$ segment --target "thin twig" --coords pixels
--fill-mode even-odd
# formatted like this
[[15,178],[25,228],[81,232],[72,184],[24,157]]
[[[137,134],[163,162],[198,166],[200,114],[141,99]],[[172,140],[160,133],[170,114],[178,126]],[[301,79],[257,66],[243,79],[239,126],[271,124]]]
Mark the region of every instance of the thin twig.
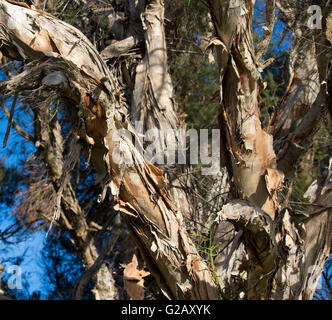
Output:
[[[34,142],[34,138],[30,135],[25,132],[16,122],[12,121],[12,125],[13,127],[17,132],[20,135],[24,138],[32,142]],[[8,119],[10,117],[10,113],[8,109],[4,104],[0,102],[0,107],[2,108],[5,115]]]
[[8,122],[7,128],[3,144],[3,148],[5,148],[7,144],[7,141],[9,136],[10,130],[13,120],[14,111],[16,104],[18,94],[15,92],[9,117]]

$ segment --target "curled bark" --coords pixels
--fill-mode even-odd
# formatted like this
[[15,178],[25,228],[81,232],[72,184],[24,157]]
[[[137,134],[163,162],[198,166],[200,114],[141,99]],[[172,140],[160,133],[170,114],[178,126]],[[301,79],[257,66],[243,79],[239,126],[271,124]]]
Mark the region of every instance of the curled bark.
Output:
[[252,206],[244,201],[235,201],[229,203],[224,206],[220,214],[220,219],[229,222],[238,227],[243,231],[243,239],[249,258],[247,272],[247,284],[248,282],[247,295],[248,299],[269,299],[270,287],[271,280],[277,270],[278,262],[278,250],[275,239],[274,230],[274,225],[272,219],[264,211],[257,207]]
[[[300,219],[288,209],[281,210],[277,196],[283,185],[284,176],[289,179],[295,169],[291,164],[296,164],[307,149],[311,138],[326,112],[328,78],[324,78],[326,82],[320,83],[321,75],[326,73],[326,59],[319,59],[314,49],[323,42],[311,42],[308,47],[295,46],[291,59],[298,72],[294,72],[294,77],[290,77],[290,83],[280,108],[276,114],[274,125],[277,130],[263,129],[259,119],[259,106],[257,98],[261,85],[259,62],[257,58],[261,57],[261,46],[266,47],[268,41],[258,45],[256,53],[253,45],[251,23],[254,1],[227,1],[226,3],[210,0],[208,2],[217,37],[210,42],[217,50],[220,79],[221,112],[220,125],[223,130],[224,155],[229,173],[234,180],[235,190],[232,197],[246,199],[252,204],[262,209],[261,216],[267,212],[272,219],[270,231],[265,228],[264,237],[256,224],[248,218],[246,225],[243,221],[246,212],[250,212],[249,217],[257,217],[256,210],[251,211],[246,207],[236,210],[230,205],[230,222],[240,227],[244,234],[236,234],[233,240],[233,247],[228,259],[220,259],[222,270],[227,270],[228,275],[226,279],[231,280],[231,272],[239,277],[241,273],[241,265],[245,262],[244,255],[249,254],[249,264],[253,261],[259,261],[257,252],[266,252],[266,271],[255,269],[259,263],[252,269],[248,267],[248,275],[242,278],[248,283],[247,293],[249,298],[295,299],[312,297],[313,292],[309,285],[308,264],[303,262],[309,252],[306,248],[312,247],[315,243],[314,234],[310,234],[307,223]],[[316,255],[317,260],[312,264],[321,266],[324,260],[325,250],[324,244],[330,245],[325,235],[330,234],[330,222],[323,216],[317,222],[324,232],[315,236],[319,244],[316,248],[320,253]],[[310,100],[303,113],[293,112],[297,107],[298,99]],[[236,267],[227,269],[224,265],[225,261]],[[253,238],[248,237],[248,231],[252,232]],[[316,267],[315,277],[320,273]],[[301,37],[301,33],[297,33],[295,37]],[[328,33],[322,32],[324,38]],[[239,245],[242,241],[244,248]],[[255,285],[260,288],[256,291]],[[255,242],[261,239],[261,243]]]
[[[17,6],[1,0],[0,5],[1,39],[3,43],[2,52],[11,53],[13,57],[32,60],[34,66],[4,85],[9,89],[28,91],[31,86],[19,86],[29,79],[36,85],[46,82],[46,89],[56,90],[58,96],[67,99],[70,107],[76,109],[76,118],[82,122],[80,135],[92,149],[92,163],[99,171],[101,178],[108,175],[112,178],[107,184],[118,203],[117,209],[124,214],[133,237],[164,294],[169,298],[196,299],[211,299],[218,297],[217,287],[204,260],[200,258],[195,247],[183,226],[181,213],[176,211],[167,194],[166,183],[161,170],[148,163],[136,149],[131,139],[122,136],[119,142],[113,139],[117,129],[126,128],[135,136],[134,130],[127,118],[124,102],[121,98],[121,90],[114,76],[108,69],[99,55],[86,38],[75,29],[44,13]],[[133,156],[133,163],[117,162],[113,156],[117,150]],[[10,29],[7,23],[12,20],[13,11],[20,14],[23,19],[15,20],[15,27]],[[20,29],[29,30],[27,34],[20,34]],[[21,20],[25,28],[18,24]],[[161,91],[160,98],[164,97]],[[35,29],[30,26],[40,27]]]
[[210,10],[218,39],[217,48],[221,87],[220,93],[221,99],[221,113],[220,117],[221,127],[224,131],[224,135],[227,164],[230,176],[233,177],[236,189],[232,196],[248,199],[251,203],[260,207],[270,215],[273,219],[278,208],[278,203],[274,195],[283,181],[283,174],[276,169],[276,157],[272,145],[272,136],[263,130],[260,122],[258,98],[260,75],[257,67],[253,42],[251,21],[253,8],[251,1],[228,1],[224,3],[210,0]]
[[[315,280],[307,275],[312,265],[314,277],[320,272],[330,243],[331,227],[330,202],[330,173],[315,198],[324,210],[305,220],[286,208],[281,210],[277,196],[283,181],[283,164],[293,159],[287,151],[292,143],[296,148],[303,135],[307,138],[319,122],[318,117],[326,101],[326,84],[317,82],[317,75],[321,80],[327,65],[317,44],[318,62],[306,83],[313,81],[315,85],[309,97],[310,109],[292,130],[276,116],[275,123],[277,129],[267,132],[261,127],[259,110],[260,70],[257,60],[264,52],[271,32],[264,37],[261,46],[255,54],[251,25],[254,2],[248,0],[208,1],[217,37],[210,42],[217,49],[220,78],[221,116],[225,160],[229,176],[233,181],[233,197],[237,199],[224,206],[217,223],[220,233],[226,234],[216,260],[210,259],[209,263],[199,255],[197,248],[186,231],[181,210],[177,210],[168,192],[169,187],[161,169],[153,165],[142,155],[139,135],[132,122],[141,119],[147,128],[156,127],[164,131],[181,126],[177,118],[170,77],[168,72],[165,38],[163,26],[163,4],[161,0],[145,1],[129,1],[129,14],[136,22],[127,35],[124,28],[115,28],[115,15],[111,14],[113,31],[117,39],[101,56],[82,33],[39,9],[0,0],[0,50],[4,55],[26,61],[26,70],[17,76],[0,84],[1,93],[11,95],[16,93],[27,102],[35,104],[35,136],[40,158],[45,165],[56,194],[56,211],[71,234],[87,270],[78,281],[72,297],[80,299],[90,278],[95,282],[95,297],[108,300],[114,296],[112,274],[103,261],[111,249],[117,233],[110,236],[99,257],[93,234],[76,197],[70,174],[83,151],[98,173],[96,182],[102,189],[98,201],[103,201],[108,190],[117,204],[114,208],[122,213],[132,237],[164,296],[169,299],[216,299],[238,280],[240,291],[235,297],[254,299],[311,298],[313,293],[311,285]],[[145,55],[135,68],[133,80],[126,89],[132,85],[132,99],[127,99],[115,69],[109,68],[104,61],[119,57],[138,44],[136,34],[144,36]],[[71,137],[71,154],[64,156],[61,128],[56,116],[56,107],[60,104],[72,112],[75,132]],[[299,87],[290,90],[283,100],[292,115],[294,106],[285,102],[291,96],[295,100]],[[315,55],[310,51],[306,61],[315,63]],[[284,130],[273,149],[273,132],[275,139]],[[173,197],[182,205],[181,194]],[[303,80],[304,75],[298,75],[299,84]],[[269,17],[269,31],[273,19]],[[120,133],[123,128],[129,135]],[[294,136],[300,140],[293,141]]]
[[[269,128],[266,129],[273,135],[274,141],[274,148],[277,155],[278,169],[284,172],[287,179],[291,179],[299,162],[312,143],[312,139],[319,127],[322,120],[326,117],[328,108],[328,88],[331,82],[331,74],[328,70],[328,65],[332,56],[331,45],[329,38],[328,21],[331,21],[330,11],[332,6],[328,4],[323,7],[323,29],[316,32],[304,26],[307,22],[306,17],[302,14],[302,10],[294,6],[290,6],[286,1],[278,0],[277,5],[283,20],[292,30],[294,35],[294,46],[289,55],[288,62],[288,86],[279,106],[277,106]],[[305,3],[308,7],[311,1]]]

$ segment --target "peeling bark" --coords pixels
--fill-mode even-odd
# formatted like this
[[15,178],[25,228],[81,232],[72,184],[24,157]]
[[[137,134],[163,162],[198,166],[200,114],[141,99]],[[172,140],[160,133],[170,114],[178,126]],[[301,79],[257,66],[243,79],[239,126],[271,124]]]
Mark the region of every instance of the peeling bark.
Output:
[[[158,0],[148,2],[129,0],[128,5],[128,18],[131,22],[127,32],[122,32],[123,36],[105,48],[101,53],[101,57],[108,61],[126,55],[136,55],[136,60],[127,59],[123,74],[124,81],[130,82],[131,89],[128,95],[129,115],[133,125],[138,124],[139,132],[144,135],[145,141],[139,137],[144,147],[149,144],[146,141],[148,137],[146,134],[148,130],[157,129],[162,133],[159,150],[173,150],[177,152],[178,136],[170,137],[169,131],[181,128],[185,129],[185,123],[178,118],[171,77],[168,70],[167,51],[164,26],[164,3]],[[192,220],[192,209],[188,200],[188,196],[185,191],[184,185],[188,185],[188,177],[183,178],[186,167],[168,165],[167,160],[169,156],[168,152],[161,151],[155,155],[154,160],[158,161],[157,166],[163,170],[172,167],[167,173],[169,183],[167,187],[171,198],[187,220]],[[144,51],[141,49],[144,44]],[[111,29],[113,24],[109,24]],[[135,72],[130,72],[133,68]]]
[[271,220],[270,216],[260,209],[249,205],[245,202],[240,201],[226,204],[220,214],[220,219],[228,221],[237,226],[243,230],[243,239],[247,251],[249,255],[249,262],[247,274],[247,281],[248,285],[247,294],[248,299],[269,299],[269,291],[267,288],[270,286],[271,278],[277,270],[278,262],[278,250],[275,242],[273,221]]
[[[259,46],[254,49],[251,24],[254,2],[248,0],[208,1],[216,35],[209,47],[216,47],[220,78],[220,123],[223,135],[223,155],[231,183],[232,201],[224,205],[215,222],[214,237],[221,245],[217,258],[208,262],[202,258],[186,230],[183,220],[188,205],[183,189],[171,199],[172,192],[162,171],[142,156],[139,133],[135,131],[134,120],[142,120],[146,130],[155,126],[163,131],[183,126],[177,117],[171,80],[167,66],[163,4],[162,0],[128,2],[128,12],[134,23],[127,30],[115,27],[117,19],[115,13],[110,14],[109,20],[117,40],[100,54],[82,33],[73,27],[38,9],[4,0],[0,0],[0,52],[6,56],[24,61],[27,67],[22,73],[0,84],[1,93],[9,96],[14,94],[33,106],[35,114],[35,141],[39,156],[52,182],[56,195],[55,216],[71,234],[86,269],[76,284],[72,298],[80,299],[88,282],[93,279],[95,285],[94,294],[97,299],[112,299],[117,295],[111,270],[104,262],[112,249],[119,232],[114,229],[99,252],[93,234],[76,197],[70,175],[80,156],[85,153],[90,164],[96,168],[98,174],[96,182],[103,189],[98,200],[103,201],[108,189],[116,203],[115,209],[122,213],[133,240],[164,296],[169,299],[210,299],[227,298],[227,292],[232,292],[232,297],[254,299],[311,299],[331,241],[331,163],[326,181],[318,183],[310,197],[322,209],[304,218],[286,208],[281,208],[277,197],[284,180],[293,170],[287,162],[296,162],[304,152],[302,143],[310,139],[325,109],[330,78],[327,69],[328,63],[320,47],[326,36],[316,35],[314,46],[303,57],[300,47],[295,47],[290,59],[292,70],[299,70],[298,59],[312,67],[312,73],[295,71],[280,107],[281,111],[266,130],[261,126],[258,97],[261,86],[261,61],[270,39],[273,26],[274,1],[268,1],[266,31]],[[64,156],[61,128],[56,115],[59,104],[71,111],[74,133],[71,137],[71,154]],[[117,72],[119,67],[109,68],[105,61],[121,57],[145,43],[145,54],[136,65],[133,80],[129,74],[128,61],[122,65],[121,78]],[[296,99],[307,106],[305,111],[298,116],[298,107]],[[126,129],[130,136],[119,134],[119,129]],[[175,188],[181,187],[181,181],[175,179]],[[124,159],[133,161],[118,161],[119,155]]]
[[[288,62],[288,86],[280,104],[276,109],[270,125],[267,129],[274,137],[274,148],[277,155],[278,163],[278,169],[284,172],[285,176],[289,179],[293,176],[296,166],[312,143],[312,139],[318,129],[321,122],[327,115],[327,101],[328,83],[331,83],[330,75],[327,70],[332,51],[331,50],[331,43],[328,39],[327,23],[329,14],[324,12],[323,21],[324,30],[315,32],[307,28],[304,28],[305,21],[303,17],[293,20],[289,17],[300,15],[296,8],[290,7],[283,1],[278,1],[277,4],[282,17],[286,24],[290,25],[295,24],[292,28],[294,30],[295,44],[289,55]],[[324,51],[324,55],[319,53]],[[327,11],[327,6],[324,11]]]
[[[178,137],[174,135],[174,141],[168,137],[168,133],[172,130],[181,128],[185,129],[185,123],[178,118],[177,113],[177,107],[174,96],[172,80],[168,70],[167,51],[164,26],[164,6],[162,1],[156,0],[138,8],[141,12],[136,10],[135,14],[141,17],[142,33],[145,39],[145,55],[136,68],[136,75],[134,81],[133,97],[130,109],[130,114],[133,124],[137,121],[141,122],[143,126],[141,129],[145,133],[149,130],[158,128],[163,136],[161,141],[160,150],[174,150],[177,154],[178,148]],[[184,173],[184,169],[178,166],[175,170],[168,171],[168,190],[172,200],[186,218],[190,219],[192,209],[188,201],[188,196],[182,186],[189,183],[177,175]],[[162,169],[167,167],[167,160],[169,156],[166,151],[156,155],[157,159],[161,159],[161,162],[166,164],[158,164]]]
[[259,61],[262,59],[266,52],[270,43],[272,37],[274,25],[275,17],[275,0],[267,0],[265,6],[267,7],[265,8],[266,14],[266,25],[263,27],[264,31],[259,43],[256,46],[255,51],[256,61],[257,59],[259,65],[264,65],[264,61]]
[[[267,5],[266,28],[261,42],[254,49],[251,28],[254,1],[227,1],[223,3],[214,0],[208,1],[217,38],[212,39],[210,46],[216,48],[220,75],[221,99],[220,125],[223,131],[224,156],[230,176],[234,178],[233,198],[245,199],[262,210],[261,215],[268,213],[272,220],[268,224],[270,229],[264,233],[265,238],[264,242],[253,220],[256,215],[248,204],[239,210],[235,209],[232,203],[226,205],[220,214],[219,229],[222,225],[223,218],[240,228],[241,232],[235,233],[232,247],[225,256],[217,257],[219,264],[219,275],[224,270],[223,280],[233,282],[237,279],[247,284],[246,292],[249,299],[311,299],[314,292],[311,279],[319,275],[330,244],[331,224],[328,215],[317,218],[316,227],[321,228],[322,232],[314,235],[312,226],[316,217],[305,222],[288,209],[281,210],[277,194],[282,189],[285,176],[288,180],[294,172],[296,164],[308,148],[311,138],[315,133],[322,118],[326,114],[327,88],[330,76],[326,70],[329,52],[317,51],[323,42],[327,48],[326,29],[307,46],[295,45],[290,57],[290,81],[281,105],[275,114],[273,127],[263,128],[259,120],[259,106],[257,98],[261,85],[260,73],[262,68],[260,61],[268,44],[273,26],[272,17],[272,0]],[[244,263],[248,263],[247,274],[241,274],[241,269]],[[309,249],[314,246],[317,251],[314,258],[312,249],[310,261]],[[294,36],[300,38],[302,34],[297,28]],[[310,265],[315,267],[312,275],[309,271]],[[251,212],[244,223],[245,212]],[[252,237],[248,237],[248,231],[252,231]],[[265,257],[260,260],[261,253]],[[315,240],[319,243],[316,247]]]
[[[69,99],[71,107],[77,108],[77,118],[83,120],[81,136],[92,147],[95,157],[93,164],[101,168],[100,174],[111,176],[109,186],[112,194],[118,203],[117,209],[124,213],[133,237],[161,289],[168,298],[187,299],[214,299],[218,297],[217,288],[205,262],[199,256],[196,249],[183,225],[181,213],[176,211],[167,194],[166,183],[161,170],[148,163],[138,152],[130,139],[123,137],[120,142],[113,139],[113,135],[116,129],[127,128],[135,135],[134,129],[128,121],[121,95],[115,95],[120,89],[115,78],[108,69],[99,55],[84,36],[75,29],[45,14],[10,4],[4,0],[0,1],[1,40],[4,44],[2,52],[6,53],[10,51],[12,56],[32,60],[34,66],[5,84],[7,90],[30,90],[24,86],[20,87],[28,79],[37,86],[41,84],[39,76],[49,77],[54,72],[63,74],[59,82],[46,81],[48,89],[57,90],[61,97]],[[16,31],[22,28],[15,25],[14,31],[9,30],[7,23],[11,18],[10,14],[15,9],[22,17],[21,21],[29,32],[25,36]],[[132,155],[135,161],[131,164],[117,163],[112,156],[117,148]],[[41,33],[45,34],[47,30],[48,38],[43,36],[43,47],[31,45],[31,41],[37,44]],[[31,25],[39,25],[37,31],[32,29]],[[25,23],[32,19],[31,24]]]
[[273,219],[278,208],[278,203],[273,196],[278,189],[271,189],[266,180],[274,179],[273,185],[278,186],[282,183],[283,174],[277,170],[276,157],[272,145],[272,136],[263,130],[260,122],[259,115],[258,95],[260,76],[256,62],[255,51],[252,36],[252,20],[253,4],[249,1],[228,1],[224,3],[217,1],[209,1],[212,19],[218,38],[217,49],[221,88],[220,92],[221,100],[221,127],[224,131],[224,137],[225,143],[224,150],[227,150],[225,156],[228,161],[229,176],[233,177],[236,191],[233,191],[235,197],[240,197],[248,200],[268,213]]

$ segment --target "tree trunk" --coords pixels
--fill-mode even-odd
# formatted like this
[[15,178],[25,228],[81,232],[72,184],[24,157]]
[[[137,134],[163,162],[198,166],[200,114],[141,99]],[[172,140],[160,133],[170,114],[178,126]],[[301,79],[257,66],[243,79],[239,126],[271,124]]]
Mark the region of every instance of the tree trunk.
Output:
[[[311,299],[331,243],[332,161],[327,176],[308,192],[312,202],[321,208],[303,217],[283,206],[277,195],[294,172],[293,163],[298,162],[305,149],[301,144],[309,141],[324,114],[328,100],[327,88],[331,86],[331,76],[328,72],[329,55],[325,56],[321,47],[327,40],[327,18],[331,12],[329,5],[324,8],[324,33],[313,36],[313,42],[302,61],[313,67],[309,77],[303,79],[307,72],[294,62],[302,53],[302,47],[295,46],[290,59],[293,76],[280,106],[280,112],[275,114],[267,128],[263,128],[260,120],[259,93],[262,87],[261,73],[267,63],[262,60],[271,37],[273,27],[275,0],[266,1],[267,24],[260,43],[255,48],[253,43],[252,20],[255,0],[207,0],[216,36],[211,41],[210,48],[216,48],[220,80],[220,122],[223,160],[228,174],[232,199],[221,208],[212,230],[221,247],[215,260],[211,254],[209,262],[202,258],[187,231],[182,217],[191,215],[189,202],[180,179],[175,176],[170,189],[161,169],[150,162],[141,152],[144,148],[134,121],[142,121],[144,130],[158,128],[166,135],[167,130],[186,126],[177,118],[171,79],[168,69],[165,37],[163,0],[128,0],[128,15],[132,22],[127,30],[122,29],[113,13],[109,15],[110,25],[117,39],[100,54],[84,35],[73,27],[38,9],[10,1],[0,0],[0,50],[5,56],[27,62],[25,71],[0,85],[1,93],[9,96],[15,94],[35,108],[35,143],[41,161],[51,179],[56,197],[54,220],[59,219],[64,228],[70,232],[86,269],[76,284],[72,298],[82,298],[86,285],[92,277],[96,286],[94,292],[97,299],[111,299],[117,297],[111,270],[104,264],[120,232],[114,228],[98,254],[96,239],[75,195],[71,182],[71,174],[80,156],[85,153],[98,173],[96,182],[103,189],[98,200],[102,202],[108,189],[116,203],[115,209],[121,212],[133,239],[164,296],[169,299],[213,299],[224,298],[271,299]],[[69,151],[64,158],[64,143],[55,108],[62,106],[70,113],[74,134],[69,135]],[[136,60],[108,67],[105,61],[122,55],[142,43],[144,38],[145,54]],[[298,101],[306,107],[298,113]],[[160,150],[166,150],[166,144],[160,146]]]
[[[211,299],[218,297],[217,288],[205,262],[200,258],[194,245],[185,230],[181,213],[177,212],[167,194],[165,180],[162,175],[162,171],[145,160],[128,137],[120,137],[118,141],[114,138],[118,129],[126,128],[135,136],[134,128],[127,119],[127,114],[121,94],[121,89],[115,77],[83,34],[77,30],[45,13],[16,5],[1,0],[1,40],[4,44],[1,50],[12,57],[33,61],[28,70],[4,84],[3,92],[8,93],[12,90],[28,90],[30,81],[45,86],[44,94],[57,88],[61,94],[61,98],[66,98],[70,103],[67,107],[76,108],[76,116],[82,122],[80,135],[92,149],[92,163],[99,172],[99,177],[110,176],[111,180],[108,185],[113,196],[118,202],[117,209],[125,214],[126,220],[133,237],[163,293],[169,298],[181,299]],[[114,154],[118,151],[133,157],[133,163],[115,161]],[[21,19],[13,19],[14,14],[20,14]],[[37,25],[39,29],[33,29],[32,25]]]
[[[247,294],[249,299],[311,299],[314,293],[313,282],[308,281],[321,273],[323,264],[329,252],[331,228],[331,219],[328,213],[303,221],[291,216],[287,208],[281,208],[281,204],[277,197],[278,192],[282,187],[284,178],[289,179],[294,172],[294,166],[306,149],[300,144],[309,141],[318,125],[322,115],[326,114],[326,82],[331,82],[326,71],[328,59],[317,59],[313,50],[307,47],[295,46],[290,58],[300,71],[292,72],[291,81],[281,105],[275,116],[274,130],[268,129],[274,136],[264,130],[260,122],[258,94],[262,82],[260,72],[267,64],[260,61],[268,47],[266,40],[272,34],[274,11],[274,1],[266,1],[266,24],[264,33],[260,42],[255,49],[253,43],[252,20],[254,1],[227,1],[223,2],[210,0],[209,3],[212,19],[218,39],[210,43],[217,49],[221,86],[221,108],[220,121],[224,136],[224,156],[227,160],[227,166],[234,183],[233,197],[248,200],[253,207],[235,202],[225,205],[221,214],[221,219],[231,221],[243,231],[242,238],[248,255]],[[299,96],[306,100],[307,108],[300,113],[296,110]],[[313,225],[315,220],[322,232],[313,237]],[[307,251],[317,242],[315,258]],[[236,245],[233,250],[232,261],[237,257],[236,252],[244,250]],[[302,63],[294,59],[294,55],[298,56],[305,52]],[[319,47],[325,39],[317,40],[310,45]],[[289,149],[281,151],[280,142],[284,141]],[[231,268],[228,272],[230,280],[230,273],[240,274]],[[222,264],[220,274],[225,271]],[[296,81],[294,73],[296,78],[307,77]],[[328,15],[326,6],[325,20]],[[327,51],[325,57],[331,57]],[[301,37],[301,32],[294,35]],[[327,35],[326,29],[322,36]],[[259,228],[255,225],[260,222]],[[238,268],[242,265],[237,263]]]

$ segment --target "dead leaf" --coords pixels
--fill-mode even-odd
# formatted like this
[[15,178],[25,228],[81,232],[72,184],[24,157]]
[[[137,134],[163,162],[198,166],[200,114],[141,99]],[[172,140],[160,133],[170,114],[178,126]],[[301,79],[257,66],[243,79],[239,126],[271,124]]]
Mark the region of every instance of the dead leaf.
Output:
[[136,256],[134,253],[132,260],[132,262],[127,265],[124,270],[124,287],[127,293],[130,297],[131,299],[136,300],[143,300],[144,296],[144,277],[148,276],[150,273],[145,271],[144,269],[140,270],[138,267],[138,261]]

